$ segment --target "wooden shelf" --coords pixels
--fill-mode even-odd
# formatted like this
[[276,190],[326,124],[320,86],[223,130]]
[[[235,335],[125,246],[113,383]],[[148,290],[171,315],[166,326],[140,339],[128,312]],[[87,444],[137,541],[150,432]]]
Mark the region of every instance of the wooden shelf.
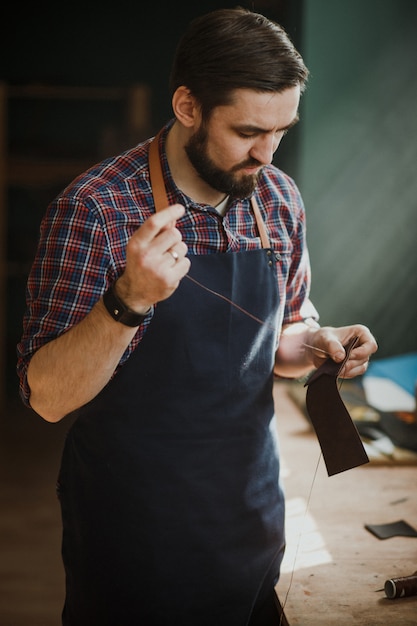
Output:
[[81,160],[76,159],[68,160],[58,159],[54,160],[50,159],[47,160],[43,159],[36,160],[32,158],[11,158],[8,163],[7,170],[7,179],[9,185],[20,186],[37,186],[54,185],[69,182],[77,176],[95,163],[99,159]]
[[[7,86],[7,93],[9,99],[17,98],[22,99],[45,99],[49,100],[53,99],[70,100],[117,100],[128,99],[132,91],[136,90],[138,86],[128,87],[124,88],[120,87],[100,87],[78,86],[60,86],[40,84],[30,84],[15,86],[11,85]],[[141,91],[145,87],[140,84]]]

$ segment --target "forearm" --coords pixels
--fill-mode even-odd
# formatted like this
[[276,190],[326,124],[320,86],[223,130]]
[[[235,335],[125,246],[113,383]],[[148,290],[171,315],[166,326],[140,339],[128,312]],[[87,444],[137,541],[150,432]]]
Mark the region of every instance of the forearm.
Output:
[[28,368],[28,383],[31,391],[30,400],[31,407],[48,422],[57,422],[69,413],[93,399],[110,380],[124,352],[137,330],[114,321],[108,314],[101,299],[81,322],[56,339],[46,344],[33,355]]

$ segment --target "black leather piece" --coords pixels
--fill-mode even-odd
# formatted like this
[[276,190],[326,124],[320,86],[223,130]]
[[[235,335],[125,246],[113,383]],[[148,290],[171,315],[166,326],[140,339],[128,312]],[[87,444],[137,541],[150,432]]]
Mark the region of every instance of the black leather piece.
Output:
[[338,383],[338,378],[358,338],[354,338],[345,346],[346,358],[342,363],[337,363],[329,358],[311,376],[307,382],[306,405],[309,417],[314,428],[321,448],[327,471],[329,476],[336,474],[369,462],[369,460],[357,429],[339,394]]
[[380,524],[365,524],[365,528],[374,535],[381,540],[397,536],[417,537],[417,530],[405,521],[404,520],[400,520],[392,523]]

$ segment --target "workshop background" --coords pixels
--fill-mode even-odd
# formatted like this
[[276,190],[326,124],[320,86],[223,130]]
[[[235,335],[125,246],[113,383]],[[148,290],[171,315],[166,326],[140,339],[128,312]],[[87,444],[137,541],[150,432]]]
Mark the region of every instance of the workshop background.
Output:
[[[278,590],[291,626],[383,626],[416,626],[416,596],[393,601],[384,598],[384,580],[413,574],[417,561],[415,471],[417,460],[416,413],[413,393],[417,374],[416,222],[417,212],[417,2],[411,0],[242,0],[241,5],[258,11],[283,24],[302,54],[312,74],[301,102],[301,122],[284,138],[274,162],[294,177],[305,199],[313,276],[312,297],[325,324],[367,323],[375,334],[380,346],[367,373],[366,399],[372,377],[382,409],[364,398],[360,380],[344,381],[340,391],[359,427],[372,418],[372,436],[364,439],[371,463],[329,479],[320,460],[318,443],[305,412],[303,383],[277,380],[274,386],[282,472],[287,497],[287,549]],[[4,13],[0,57],[0,626],[57,626],[64,598],[64,574],[61,558],[61,518],[55,487],[62,449],[71,418],[50,425],[20,403],[15,369],[17,344],[21,334],[27,276],[36,248],[40,220],[51,198],[87,166],[157,132],[171,115],[167,78],[177,40],[191,18],[216,8],[235,6],[236,2],[215,0],[146,2],[140,1],[55,3],[48,0],[42,3],[10,3]],[[396,536],[380,542],[364,524],[384,524],[402,520],[413,527],[413,536]],[[407,390],[407,409],[394,403],[404,398],[404,385]]]
[[[253,0],[240,3],[282,23],[304,57],[312,75],[301,105],[301,123],[285,138],[275,158],[276,163],[296,179],[307,207],[308,238],[313,272],[312,298],[320,312],[322,324],[340,325],[359,322],[369,325],[379,341],[379,358],[417,350],[416,245],[417,165],[417,45],[416,32],[417,4],[412,0]],[[85,166],[156,132],[171,115],[167,84],[171,60],[178,38],[191,18],[216,8],[235,6],[235,2],[201,0],[190,8],[186,2],[139,3],[122,1],[116,4],[93,3],[66,5],[49,2],[10,7],[8,26],[12,40],[3,40],[0,61],[1,100],[0,105],[0,375],[3,400],[16,399],[15,348],[20,336],[27,274],[36,246],[40,219],[50,199]]]

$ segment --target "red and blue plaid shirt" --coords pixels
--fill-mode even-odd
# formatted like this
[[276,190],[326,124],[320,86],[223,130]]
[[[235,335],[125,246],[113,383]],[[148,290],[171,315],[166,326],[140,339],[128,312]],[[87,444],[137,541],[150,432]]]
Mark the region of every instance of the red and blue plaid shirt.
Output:
[[[83,319],[109,286],[124,271],[126,243],[135,230],[155,211],[148,169],[148,140],[122,154],[94,166],[76,179],[51,203],[42,221],[38,248],[27,284],[27,307],[22,338],[18,346],[18,371],[22,398],[28,404],[30,392],[26,377],[27,366],[33,353],[42,346],[68,330]],[[310,268],[305,235],[305,215],[302,199],[293,180],[272,165],[264,168],[256,190],[256,195],[272,247],[282,257],[277,266],[283,323],[291,323],[310,317],[317,318],[317,312],[309,300]],[[233,252],[261,248],[261,243],[249,199],[232,201],[224,218],[211,206],[197,204],[179,190],[172,179],[163,149],[162,164],[169,203],[183,204],[187,210],[177,224],[190,255]],[[118,365],[123,364],[139,343],[152,317],[151,313],[141,326]],[[172,122],[164,130],[160,139],[163,145]]]

